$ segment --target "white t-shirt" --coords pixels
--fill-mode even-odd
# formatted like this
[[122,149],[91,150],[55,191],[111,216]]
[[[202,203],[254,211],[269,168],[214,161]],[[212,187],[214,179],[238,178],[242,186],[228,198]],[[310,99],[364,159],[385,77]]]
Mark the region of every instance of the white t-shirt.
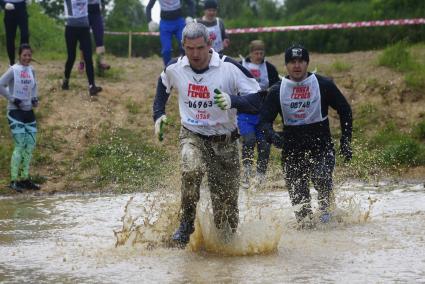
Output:
[[285,125],[305,125],[323,121],[328,117],[322,117],[321,106],[321,100],[319,84],[316,76],[313,74],[300,82],[296,82],[283,77],[280,89],[280,102]]
[[12,96],[21,100],[22,101],[31,101],[33,96],[32,92],[35,85],[35,78],[31,66],[25,66],[18,64],[16,64],[11,67],[14,73],[14,85],[13,92]]
[[260,64],[256,64],[251,62],[247,62],[244,58],[244,60],[242,60],[242,65],[250,71],[250,72],[257,81],[259,84],[262,90],[268,89],[269,85],[269,81],[267,69],[266,61],[264,61]]
[[209,64],[209,69],[201,74],[195,73],[190,66],[188,58],[185,56],[179,58],[177,62],[170,65],[161,73],[161,79],[163,84],[166,88],[166,92],[170,94],[171,88],[176,88],[179,95],[179,108],[182,125],[192,131],[204,135],[218,135],[227,134],[236,129],[237,125],[236,118],[236,109],[222,110],[214,104],[214,89],[218,89],[231,95],[244,95],[258,92],[261,89],[255,79],[246,75],[237,65],[231,62],[225,62],[225,55],[221,59],[219,54],[211,49],[212,55]]

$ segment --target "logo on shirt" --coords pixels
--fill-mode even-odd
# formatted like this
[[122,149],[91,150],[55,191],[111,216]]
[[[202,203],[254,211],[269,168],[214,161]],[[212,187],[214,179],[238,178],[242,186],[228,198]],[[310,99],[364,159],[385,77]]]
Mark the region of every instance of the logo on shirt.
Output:
[[310,90],[309,86],[297,86],[293,88],[293,91],[291,95],[291,99],[308,99],[311,97]]
[[250,69],[250,72],[254,78],[259,78],[261,75],[261,71],[258,69]]
[[217,38],[217,36],[215,32],[210,32],[209,35],[209,39],[213,41],[215,41]]
[[210,93],[207,87],[207,86],[189,83],[188,90],[188,97],[195,98],[205,99],[209,99],[210,97]]

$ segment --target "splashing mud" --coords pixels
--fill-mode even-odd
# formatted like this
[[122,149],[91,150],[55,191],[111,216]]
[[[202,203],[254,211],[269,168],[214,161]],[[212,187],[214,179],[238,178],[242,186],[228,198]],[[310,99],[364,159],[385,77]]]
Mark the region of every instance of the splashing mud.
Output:
[[[425,239],[423,235],[425,228],[425,191],[423,183],[383,183],[367,184],[352,182],[338,185],[336,192],[336,206],[330,223],[322,224],[314,217],[310,229],[300,229],[295,220],[287,192],[258,188],[255,192],[241,191],[239,200],[240,210],[240,225],[233,239],[223,242],[222,235],[215,229],[207,190],[203,190],[198,209],[197,227],[186,249],[170,248],[168,241],[178,224],[179,194],[171,189],[128,195],[112,195],[108,196],[90,195],[28,196],[20,198],[0,198],[0,283],[184,283],[230,282],[275,283],[329,283],[394,283],[421,283],[425,277]],[[317,195],[313,189],[312,208],[317,213]]]
[[[340,207],[332,209],[332,221],[328,224],[322,224],[319,219],[319,215],[315,214],[308,224],[299,224],[292,218],[294,207],[284,207],[282,203],[283,197],[270,202],[269,193],[263,193],[252,187],[247,191],[240,194],[240,222],[236,233],[224,235],[221,231],[217,229],[214,223],[208,189],[203,189],[201,193],[201,199],[198,204],[195,225],[195,231],[191,236],[187,249],[194,252],[206,252],[224,256],[243,256],[261,254],[268,254],[277,252],[280,241],[285,229],[302,228],[327,229],[338,226],[365,222],[369,219],[373,204],[376,200],[369,197],[369,208],[362,208],[359,201],[353,196],[341,196],[338,201]],[[116,239],[116,246],[129,245],[137,245],[147,249],[162,247],[170,247],[174,246],[170,237],[179,223],[178,216],[179,204],[177,195],[159,193],[153,194],[144,200],[135,201],[133,197],[127,202],[122,219],[122,230],[114,231]],[[317,203],[312,205],[317,207]]]

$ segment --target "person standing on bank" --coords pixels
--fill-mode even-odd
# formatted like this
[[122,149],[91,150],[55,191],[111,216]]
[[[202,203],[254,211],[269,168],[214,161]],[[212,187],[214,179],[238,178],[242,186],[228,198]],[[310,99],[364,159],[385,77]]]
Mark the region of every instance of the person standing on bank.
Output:
[[194,223],[197,203],[200,197],[200,186],[203,176],[208,172],[208,184],[212,201],[215,225],[224,236],[230,236],[236,231],[238,224],[238,200],[239,178],[240,172],[238,146],[237,140],[239,136],[237,129],[236,116],[237,110],[249,113],[258,113],[263,99],[260,93],[259,85],[249,72],[234,60],[228,57],[220,55],[212,49],[207,28],[199,23],[190,23],[184,28],[182,42],[186,55],[172,60],[162,73],[158,81],[157,91],[153,106],[153,115],[156,135],[160,135],[164,123],[166,123],[165,106],[173,87],[177,90],[179,97],[179,109],[182,126],[180,132],[181,168],[182,173],[180,226],[171,238],[178,244],[184,247],[189,241],[190,235],[194,230]]
[[216,0],[206,0],[204,3],[204,14],[202,18],[198,18],[194,21],[204,24],[207,28],[209,32],[209,37],[212,42],[212,46],[215,51],[222,54],[224,48],[228,48],[230,41],[225,31],[225,27],[223,21],[217,17],[217,13],[218,5]]
[[15,39],[18,26],[20,30],[20,44],[29,43],[29,35],[28,20],[27,5],[31,4],[31,0],[0,0],[0,5],[4,10],[4,23],[6,38],[6,43],[7,53],[9,58],[9,62],[10,66],[15,65]]
[[103,89],[95,85],[95,78],[93,65],[91,44],[90,29],[88,15],[88,4],[87,0],[64,0],[64,9],[66,21],[65,31],[65,35],[67,51],[67,60],[65,65],[64,78],[62,86],[63,90],[69,90],[69,81],[71,73],[76,57],[77,43],[79,43],[84,56],[84,60],[86,64],[86,74],[88,79],[90,96],[95,96]]
[[[96,48],[96,62],[97,74],[101,74],[105,70],[110,69],[110,65],[105,62],[104,59],[105,48],[104,43],[104,23],[102,13],[102,5],[101,0],[88,0],[88,12],[89,24],[93,34],[95,42]],[[83,72],[85,67],[84,56],[83,52],[81,50],[80,55],[80,61],[78,66],[78,70],[81,74]]]
[[[259,114],[254,114],[238,113],[238,125],[242,143],[242,162],[243,166],[242,171],[242,187],[246,189],[250,186],[250,181],[253,176],[253,163],[255,146],[257,146],[258,153],[256,177],[258,183],[262,183],[265,179],[270,153],[270,143],[267,142],[262,132],[258,128],[259,118]],[[266,90],[277,82],[279,81],[279,75],[275,66],[267,61],[265,59],[265,45],[263,41],[259,40],[253,40],[249,46],[249,56],[244,59],[240,62],[245,68],[247,68],[259,84],[262,90]]]
[[[39,186],[31,181],[29,177],[29,168],[33,150],[36,144],[36,136],[37,130],[36,119],[33,110],[33,108],[38,106],[37,87],[36,78],[30,63],[32,59],[32,52],[31,47],[27,44],[22,44],[19,49],[19,63],[12,65],[0,78],[0,94],[6,98],[9,102],[7,107],[8,111],[7,115],[10,127],[15,144],[14,150],[11,159],[11,179],[10,188],[18,192],[22,193],[24,189],[40,190]],[[8,85],[8,89],[4,88]]]
[[[288,74],[279,84],[275,84],[270,90],[262,109],[260,116],[261,129],[265,131],[266,138],[278,147],[282,148],[282,157],[286,183],[288,187],[289,195],[293,206],[297,206],[295,212],[296,219],[302,226],[304,220],[310,220],[312,215],[311,200],[309,189],[310,179],[318,193],[318,197],[320,216],[320,221],[324,223],[329,222],[331,217],[330,206],[333,201],[333,181],[332,176],[335,164],[335,152],[331,136],[328,117],[328,108],[331,107],[336,110],[339,116],[342,135],[340,139],[340,153],[346,161],[350,161],[352,157],[351,143],[352,131],[352,113],[350,105],[332,80],[319,75],[308,72],[309,56],[307,49],[300,45],[294,45],[285,50],[285,64]],[[275,134],[272,125],[278,113],[282,116],[284,124],[282,135]]]
[[[161,47],[161,53],[165,67],[172,58],[172,37],[175,36],[178,42],[180,51],[183,55],[183,50],[181,44],[183,29],[187,23],[192,22],[195,14],[195,5],[193,0],[186,0],[188,7],[188,12],[189,16],[184,19],[182,16],[182,5],[181,0],[159,0],[160,8],[160,21],[159,28]],[[156,0],[150,0],[146,8],[146,13],[149,31],[153,32],[157,30],[157,23],[152,21],[151,12]]]

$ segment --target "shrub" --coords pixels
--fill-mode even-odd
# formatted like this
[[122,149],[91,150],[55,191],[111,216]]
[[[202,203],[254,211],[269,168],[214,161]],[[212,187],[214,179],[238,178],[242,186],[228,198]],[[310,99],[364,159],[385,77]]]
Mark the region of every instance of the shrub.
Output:
[[415,64],[408,50],[408,45],[404,42],[399,42],[394,45],[387,47],[379,57],[378,59],[378,63],[380,66],[384,66],[395,69],[395,70],[403,72],[409,71],[415,68]]
[[112,183],[121,185],[127,187],[126,189],[143,186],[146,188],[158,182],[165,169],[164,165],[167,158],[165,152],[143,142],[143,134],[126,129],[118,129],[114,131],[106,131],[102,134],[102,138],[99,143],[90,147],[83,162],[83,168],[87,169],[96,165],[99,171],[96,180],[103,184],[108,184]]
[[398,165],[417,165],[420,161],[419,157],[421,154],[421,148],[420,143],[409,137],[405,137],[397,141],[392,143],[386,147],[384,149],[382,153],[382,157],[384,164],[397,166]]

